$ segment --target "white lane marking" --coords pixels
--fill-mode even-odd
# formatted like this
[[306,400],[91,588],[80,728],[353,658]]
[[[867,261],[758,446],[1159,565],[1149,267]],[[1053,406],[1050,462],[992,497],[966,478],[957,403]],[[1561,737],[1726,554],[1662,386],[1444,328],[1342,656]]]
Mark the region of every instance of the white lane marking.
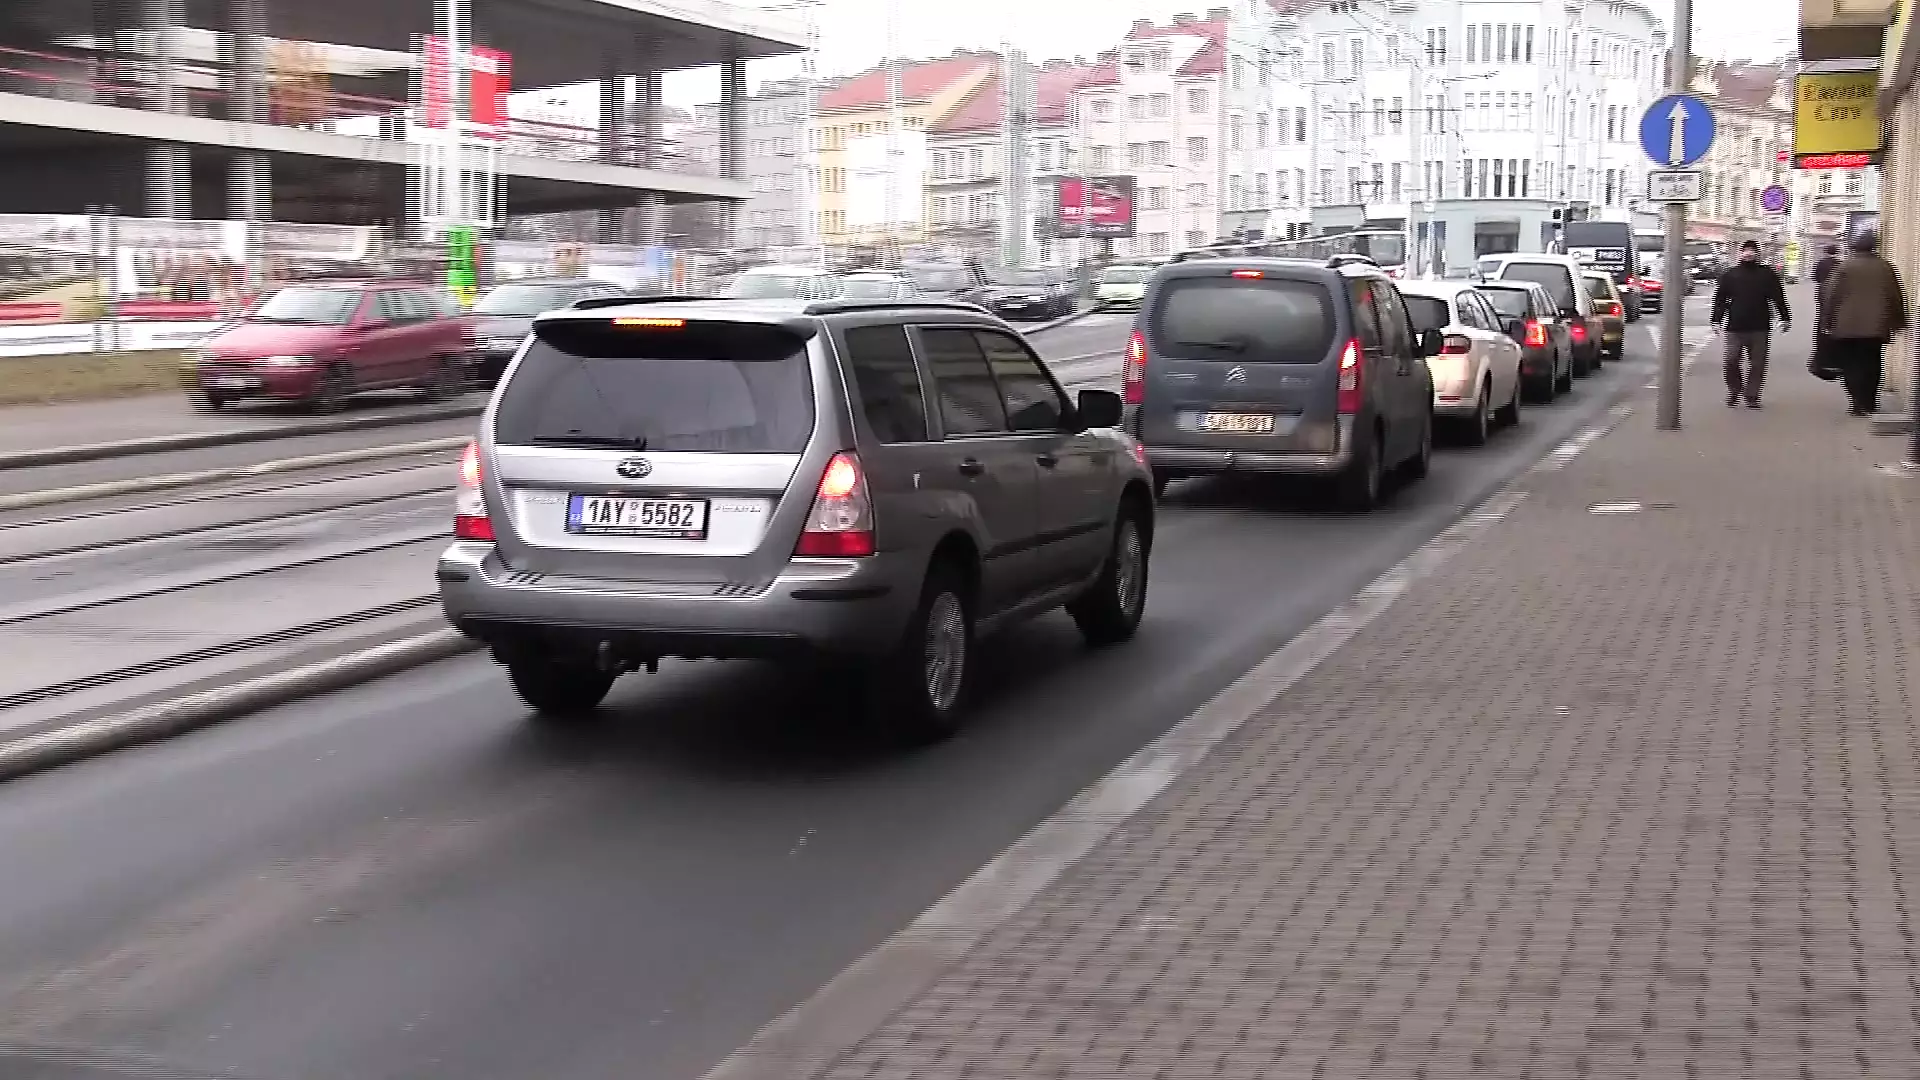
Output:
[[[1416,582],[1432,574],[1485,529],[1505,518],[1527,495],[1522,486],[1530,469],[1258,664],[1185,719],[1089,787],[903,929],[858,960],[804,1002],[762,1028],[751,1040],[706,1074],[704,1080],[799,1080],[813,1075],[839,1053],[863,1039],[999,924],[1013,915],[1215,748],[1381,615]],[[1560,469],[1633,411],[1625,404],[1547,455]]]

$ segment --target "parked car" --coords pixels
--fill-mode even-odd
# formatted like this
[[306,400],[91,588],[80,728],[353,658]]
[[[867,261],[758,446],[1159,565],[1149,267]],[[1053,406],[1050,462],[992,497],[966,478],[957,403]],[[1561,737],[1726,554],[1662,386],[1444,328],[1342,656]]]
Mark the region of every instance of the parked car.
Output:
[[1560,393],[1571,389],[1573,380],[1572,350],[1570,333],[1545,289],[1536,283],[1513,280],[1477,283],[1477,288],[1503,319],[1505,330],[1522,346],[1521,369],[1523,390],[1531,401],[1550,401]]
[[839,295],[846,299],[903,301],[918,298],[918,291],[911,279],[897,273],[878,271],[861,271],[844,275],[840,282]]
[[461,392],[467,381],[472,346],[464,319],[449,315],[429,287],[411,283],[332,280],[284,286],[210,336],[184,371],[188,396],[196,408],[217,409],[248,398],[295,402],[317,412],[332,412],[361,391],[415,387],[435,399]]
[[1626,324],[1625,303],[1610,275],[1602,272],[1589,271],[1583,275],[1582,283],[1593,302],[1601,328],[1600,336],[1602,353],[1606,358],[1617,362],[1624,358],[1624,336]]
[[1010,319],[1052,319],[1072,314],[1077,306],[1071,284],[1055,272],[1044,270],[1003,269],[987,272],[988,285],[984,293],[985,306],[994,314]]
[[1591,296],[1580,280],[1585,270],[1575,260],[1563,255],[1526,253],[1495,256],[1491,273],[1482,272],[1490,280],[1512,280],[1529,281],[1542,285],[1555,305],[1560,319],[1566,323],[1572,345],[1575,377],[1584,377],[1599,369],[1603,357],[1600,319]]
[[594,711],[618,676],[667,658],[799,657],[848,664],[880,720],[917,739],[950,734],[961,720],[977,637],[1064,605],[1090,644],[1126,641],[1141,623],[1155,523],[1151,475],[1137,444],[1121,432],[1119,395],[1090,388],[1072,401],[1026,341],[1000,320],[963,304],[840,302],[668,301],[567,310],[540,316],[462,463],[453,543],[438,563],[441,602],[454,627],[489,646],[523,700],[545,718],[574,719]]
[[623,295],[624,291],[617,285],[581,277],[523,279],[501,283],[490,290],[475,303],[469,314],[469,323],[476,348],[473,376],[488,387],[496,383],[528,332],[534,317],[544,312],[568,307],[582,299]]
[[794,299],[823,300],[838,297],[843,277],[822,267],[768,265],[748,269],[737,275],[726,290],[725,297],[739,299]]
[[1145,285],[1154,271],[1154,266],[1141,264],[1122,264],[1107,267],[1101,271],[1096,288],[1096,301],[1105,307],[1118,310],[1138,309],[1144,296]]
[[1505,322],[1472,283],[1441,281],[1402,281],[1398,287],[1416,331],[1438,330],[1444,337],[1440,353],[1428,360],[1434,386],[1433,407],[1436,417],[1457,423],[1469,444],[1483,445],[1495,427],[1518,424],[1522,402],[1521,347],[1508,333]]
[[1386,478],[1397,469],[1414,479],[1425,475],[1431,457],[1433,380],[1425,359],[1441,352],[1441,333],[1416,333],[1397,288],[1378,267],[1363,262],[1332,266],[1282,259],[1207,260],[1168,264],[1153,274],[1123,357],[1123,396],[1134,407],[1133,427],[1144,444],[1158,486],[1183,477],[1237,472],[1332,482],[1339,503],[1353,511],[1368,512],[1379,503]]
[[920,294],[929,298],[970,304],[987,307],[990,287],[984,269],[979,263],[970,260],[963,262],[906,262],[900,268],[900,272],[911,280]]

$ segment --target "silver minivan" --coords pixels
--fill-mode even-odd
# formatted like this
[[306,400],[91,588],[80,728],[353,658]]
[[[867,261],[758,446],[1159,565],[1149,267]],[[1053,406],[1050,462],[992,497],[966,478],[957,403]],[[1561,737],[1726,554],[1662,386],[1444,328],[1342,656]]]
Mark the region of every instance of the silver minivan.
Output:
[[976,636],[1064,605],[1092,644],[1129,639],[1142,618],[1154,520],[1151,478],[1137,444],[1119,431],[1119,395],[1087,389],[1071,400],[1023,337],[972,306],[918,301],[671,301],[625,302],[540,316],[490,404],[462,464],[454,541],[437,566],[442,605],[453,626],[488,645],[524,700],[546,717],[590,715],[619,675],[671,658],[801,658],[847,663],[885,723],[917,739],[952,732],[960,715]]
[[1134,422],[1159,484],[1190,476],[1235,472],[1331,481],[1343,506],[1362,512],[1374,509],[1390,472],[1423,477],[1430,461],[1433,437],[1433,380],[1425,360],[1443,347],[1440,333],[1417,333],[1396,285],[1370,261],[1327,265],[1312,261],[1256,258],[1185,261],[1163,266],[1150,278],[1123,361],[1123,395],[1136,409]]

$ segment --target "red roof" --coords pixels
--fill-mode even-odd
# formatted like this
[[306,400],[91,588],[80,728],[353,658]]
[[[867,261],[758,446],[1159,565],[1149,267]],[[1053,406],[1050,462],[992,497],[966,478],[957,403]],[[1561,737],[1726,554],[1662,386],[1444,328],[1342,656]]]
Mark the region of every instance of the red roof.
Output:
[[1701,73],[1711,78],[1717,86],[1719,99],[1726,104],[1754,111],[1766,111],[1774,108],[1772,102],[1783,75],[1780,68],[1767,65],[1719,64],[1701,64]]
[[1229,24],[1224,11],[1215,9],[1207,20],[1178,17],[1166,26],[1156,25],[1148,20],[1136,20],[1126,37],[1127,41],[1144,41],[1176,36],[1196,36],[1206,38],[1205,43],[1188,58],[1175,73],[1179,76],[1218,75],[1224,70],[1225,44]]
[[[998,61],[996,53],[961,50],[950,56],[929,60],[905,62],[900,70],[900,100],[922,102],[931,99],[950,87]],[[817,107],[823,112],[874,107],[886,103],[888,96],[888,72],[882,64],[853,77],[821,95]]]
[[[1068,120],[1072,91],[1084,86],[1108,84],[1113,81],[1115,65],[1108,63],[1078,65],[1062,61],[1050,61],[1035,72],[1036,124],[1058,124]],[[997,130],[1004,120],[1004,81],[997,71],[946,118],[930,127],[930,132],[950,134]]]

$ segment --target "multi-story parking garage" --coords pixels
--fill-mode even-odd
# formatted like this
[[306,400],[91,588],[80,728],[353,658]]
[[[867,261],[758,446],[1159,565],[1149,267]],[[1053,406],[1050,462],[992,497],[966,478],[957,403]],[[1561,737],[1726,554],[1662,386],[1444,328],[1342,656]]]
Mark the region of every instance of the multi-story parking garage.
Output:
[[[374,224],[406,220],[409,163],[415,160],[403,120],[419,76],[414,44],[437,27],[434,0],[8,0],[0,9],[0,151],[12,167],[0,174],[0,210],[72,214],[103,206],[142,216]],[[507,214],[586,209],[629,209],[692,201],[740,202],[747,197],[737,136],[724,138],[718,165],[698,166],[670,154],[659,129],[661,74],[711,66],[722,70],[721,126],[728,137],[740,132],[747,60],[798,52],[806,42],[802,28],[763,13],[704,0],[470,0],[472,43],[509,53],[515,89],[602,82],[597,129],[510,120],[496,160]]]

